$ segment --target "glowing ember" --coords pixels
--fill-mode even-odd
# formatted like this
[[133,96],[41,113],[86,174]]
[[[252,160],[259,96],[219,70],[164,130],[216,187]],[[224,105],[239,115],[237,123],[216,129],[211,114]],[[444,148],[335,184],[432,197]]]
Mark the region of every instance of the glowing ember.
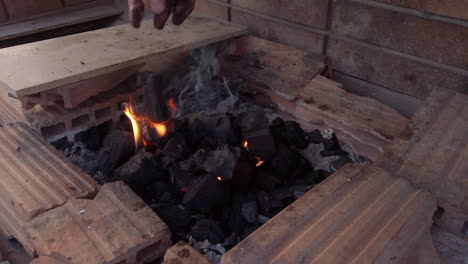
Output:
[[169,109],[171,113],[171,115],[173,115],[177,109],[176,107],[174,98],[170,98],[172,99],[169,99],[168,104]]
[[249,149],[248,141],[247,140],[243,140],[242,143],[242,144],[244,147],[244,149],[245,147],[248,151]]
[[167,131],[167,127],[165,123],[157,123],[146,120],[156,131],[159,136],[162,137],[166,135]]
[[222,181],[222,178],[218,176],[217,179],[218,181]]
[[138,147],[141,135],[139,124],[138,124],[136,115],[134,114],[131,102],[125,106],[124,112],[126,116],[130,119],[132,125],[134,136],[135,146],[136,152],[138,149]]
[[263,159],[262,161],[260,157],[257,157],[258,163],[257,161],[256,167],[258,167],[262,165],[265,161]]

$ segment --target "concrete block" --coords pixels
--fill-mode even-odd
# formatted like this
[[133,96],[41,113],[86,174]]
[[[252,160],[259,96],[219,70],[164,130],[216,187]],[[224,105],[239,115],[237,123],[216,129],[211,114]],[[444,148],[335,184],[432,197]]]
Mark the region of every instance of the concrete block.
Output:
[[65,6],[69,6],[76,5],[89,2],[93,1],[97,1],[95,0],[64,0],[64,2]]
[[416,61],[411,59],[384,52],[380,50],[362,46],[358,44],[332,38],[329,39],[328,55],[332,58],[334,67],[338,70],[345,73],[399,92],[423,99],[427,97],[433,89],[444,88],[467,93],[468,76],[464,75]]
[[228,20],[228,7],[209,0],[197,0],[196,2],[196,6],[193,13],[197,14],[215,17],[220,19],[227,20]]
[[333,2],[333,12],[331,28],[334,33],[361,40],[381,46],[431,60],[441,63],[458,67],[464,69],[468,69],[468,27],[434,20],[417,16],[410,15],[377,7],[373,7],[347,0],[337,0]]
[[62,8],[61,0],[43,0],[39,1],[35,0],[20,0],[22,1],[14,0],[4,0],[10,19],[21,19],[36,15],[47,12],[53,11]]
[[317,53],[321,54],[324,41],[324,36],[289,25],[278,22],[253,15],[248,13],[233,9],[231,12],[231,22],[243,25],[249,28],[251,34],[262,38],[292,46],[308,52]]
[[447,1],[435,0],[408,0],[404,1],[398,0],[375,0],[377,1],[390,4],[411,8],[419,10],[444,16],[462,19],[468,20],[468,5],[466,0],[451,0]]
[[231,0],[231,5],[237,6],[271,16],[314,27],[322,29],[326,28],[326,23],[328,11],[328,0],[315,0],[299,1],[277,0],[258,0],[254,1],[248,0]]
[[5,9],[4,6],[3,0],[0,0],[0,23],[5,21],[8,20],[8,17]]

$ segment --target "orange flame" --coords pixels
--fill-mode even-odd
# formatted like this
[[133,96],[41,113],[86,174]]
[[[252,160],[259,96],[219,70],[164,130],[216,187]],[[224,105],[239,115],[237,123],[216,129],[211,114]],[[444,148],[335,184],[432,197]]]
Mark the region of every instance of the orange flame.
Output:
[[243,140],[242,143],[242,144],[244,147],[245,148],[248,150],[249,150],[249,145],[247,140]]
[[262,165],[265,161],[263,159],[262,161],[260,157],[257,157],[258,163],[257,161],[256,167],[258,167]]
[[157,134],[161,137],[165,136],[167,133],[167,127],[165,123],[158,123],[152,122],[148,120],[146,120],[147,122],[148,123],[156,130]]
[[[163,122],[159,123],[153,122],[145,116],[139,116],[135,114],[133,108],[131,100],[125,107],[124,112],[126,116],[130,119],[132,125],[134,136],[135,145],[135,149],[138,150],[141,141],[145,147],[148,144],[142,136],[142,134],[140,126],[140,122],[144,122],[151,126],[157,133],[161,137],[165,136],[168,130],[167,125],[168,121]],[[168,106],[172,114],[176,111],[175,101],[172,97],[168,102]]]
[[217,179],[218,181],[222,181],[222,178],[218,176]]
[[134,114],[132,106],[130,100],[129,104],[126,105],[124,111],[125,115],[130,119],[132,125],[134,136],[135,145],[135,149],[138,150],[138,144],[140,140],[141,134],[139,125],[137,121],[136,115]]

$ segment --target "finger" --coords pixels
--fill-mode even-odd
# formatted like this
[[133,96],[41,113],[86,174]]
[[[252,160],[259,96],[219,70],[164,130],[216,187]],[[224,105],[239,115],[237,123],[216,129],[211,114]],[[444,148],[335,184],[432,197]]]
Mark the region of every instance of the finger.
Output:
[[168,7],[167,0],[144,0],[146,6],[151,9],[151,11],[157,15],[160,15],[164,13]]
[[174,11],[173,15],[172,20],[175,25],[179,25],[182,24],[185,19],[190,15],[193,10],[195,6],[195,0],[179,0],[179,1]]
[[141,24],[141,22],[144,16],[144,2],[143,4],[142,0],[128,0],[129,6],[129,12],[131,23],[135,28],[139,28]]
[[158,15],[157,14],[154,16],[153,23],[155,28],[159,29],[163,29],[171,13],[171,11],[168,7],[162,14]]

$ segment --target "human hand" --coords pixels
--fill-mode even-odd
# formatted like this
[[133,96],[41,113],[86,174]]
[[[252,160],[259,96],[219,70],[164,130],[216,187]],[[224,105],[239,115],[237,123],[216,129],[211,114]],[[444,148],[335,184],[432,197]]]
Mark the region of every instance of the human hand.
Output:
[[153,21],[155,28],[159,29],[163,29],[168,18],[172,13],[172,20],[173,24],[178,25],[182,24],[184,20],[188,17],[193,10],[195,5],[195,0],[128,0],[131,20],[131,23],[134,27],[139,28],[144,15],[145,6],[151,10],[155,15]]

